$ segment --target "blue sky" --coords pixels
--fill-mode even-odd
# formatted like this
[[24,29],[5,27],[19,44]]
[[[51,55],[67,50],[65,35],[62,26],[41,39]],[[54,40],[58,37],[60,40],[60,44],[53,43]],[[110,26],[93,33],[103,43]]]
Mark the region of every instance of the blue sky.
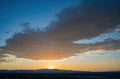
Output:
[[[15,32],[20,32],[22,28],[20,25],[20,23],[29,22],[32,27],[45,27],[49,25],[52,20],[56,20],[56,14],[60,12],[63,8],[66,8],[70,6],[78,5],[81,2],[78,0],[1,0],[0,5],[0,45],[5,45],[5,41],[6,39],[11,37]],[[9,33],[4,33],[6,32],[11,32]]]

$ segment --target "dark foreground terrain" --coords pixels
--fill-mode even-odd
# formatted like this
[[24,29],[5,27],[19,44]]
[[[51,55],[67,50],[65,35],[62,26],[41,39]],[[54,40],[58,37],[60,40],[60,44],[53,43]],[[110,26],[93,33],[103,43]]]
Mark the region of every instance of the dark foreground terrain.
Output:
[[71,71],[52,70],[44,70],[46,71],[42,70],[38,70],[36,71],[0,71],[0,79],[120,79],[120,72],[85,72]]

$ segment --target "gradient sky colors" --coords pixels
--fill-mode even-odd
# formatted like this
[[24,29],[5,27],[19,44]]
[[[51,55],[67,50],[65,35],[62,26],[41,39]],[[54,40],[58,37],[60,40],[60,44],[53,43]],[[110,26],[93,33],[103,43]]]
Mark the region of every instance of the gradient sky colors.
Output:
[[53,68],[69,70],[92,71],[120,71],[120,15],[120,0],[64,0],[0,0],[0,69],[34,69]]

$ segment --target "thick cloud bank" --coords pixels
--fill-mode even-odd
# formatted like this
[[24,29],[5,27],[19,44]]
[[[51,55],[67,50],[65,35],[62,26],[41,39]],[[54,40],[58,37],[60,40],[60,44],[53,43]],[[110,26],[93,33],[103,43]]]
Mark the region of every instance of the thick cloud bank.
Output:
[[42,31],[39,29],[32,28],[28,27],[24,27],[26,28],[20,33],[17,33],[13,35],[13,37],[6,40],[6,45],[0,47],[1,50],[0,55],[2,58],[3,54],[11,54],[16,56],[17,57],[32,59],[41,60],[48,60],[63,59],[67,57],[73,56],[77,54],[86,52],[87,51],[92,51],[101,49],[106,50],[120,50],[120,40],[117,40],[105,41],[101,43],[91,44],[75,44],[71,42],[73,41],[83,39],[85,39],[93,37],[98,36],[101,34],[111,31],[111,30],[116,28],[116,27],[120,22],[120,0],[81,0],[81,4],[77,6],[67,8],[63,10],[58,14],[57,15],[58,20],[56,21],[51,22],[51,23],[46,30],[47,31]]

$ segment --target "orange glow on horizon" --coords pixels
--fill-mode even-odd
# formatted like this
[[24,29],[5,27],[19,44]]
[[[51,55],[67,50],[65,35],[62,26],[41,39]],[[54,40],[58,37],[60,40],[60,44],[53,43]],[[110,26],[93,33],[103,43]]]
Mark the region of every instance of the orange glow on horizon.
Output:
[[49,66],[48,69],[55,69],[57,68],[53,66]]

